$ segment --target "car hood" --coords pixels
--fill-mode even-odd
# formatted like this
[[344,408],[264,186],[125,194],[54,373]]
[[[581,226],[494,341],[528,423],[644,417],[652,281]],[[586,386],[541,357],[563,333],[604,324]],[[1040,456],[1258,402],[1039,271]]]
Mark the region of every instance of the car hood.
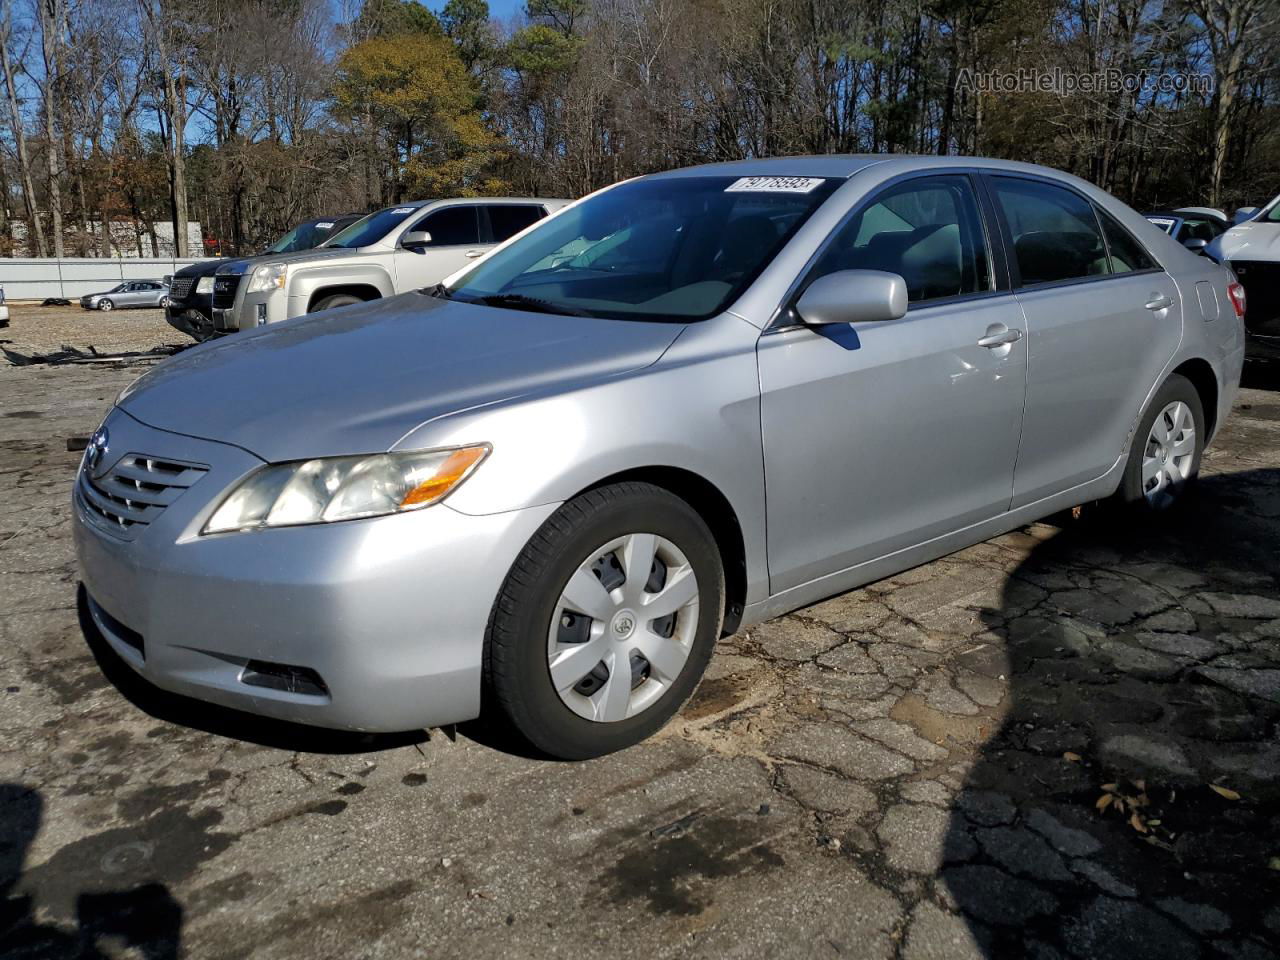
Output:
[[286,253],[261,255],[239,261],[232,267],[222,272],[246,273],[255,265],[266,262],[293,265],[307,265],[354,258],[380,252],[377,248],[368,246],[360,248],[334,248],[320,247]]
[[1210,245],[1209,250],[1217,259],[1280,262],[1280,223],[1260,222],[1253,221],[1239,224],[1217,238]]
[[213,275],[219,267],[232,261],[227,258],[214,258],[216,259],[203,260],[179,269],[172,275],[176,278],[200,278]]
[[136,419],[160,429],[236,445],[270,462],[385,451],[423,422],[466,409],[531,394],[572,388],[651,365],[684,329],[680,324],[626,321],[539,314],[440,300],[415,292],[396,297],[307,316],[195,347],[157,366],[122,394],[117,405]]

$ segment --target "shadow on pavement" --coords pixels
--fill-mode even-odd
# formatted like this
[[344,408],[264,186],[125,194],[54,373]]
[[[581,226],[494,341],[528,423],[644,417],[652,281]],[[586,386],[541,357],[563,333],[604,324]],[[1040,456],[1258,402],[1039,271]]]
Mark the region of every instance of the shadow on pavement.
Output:
[[[1005,586],[1004,609],[986,614],[988,625],[1001,640],[959,658],[961,668],[1009,680],[1003,723],[984,746],[952,810],[940,886],[961,910],[985,955],[1171,960],[1183,957],[1273,957],[1280,946],[1280,505],[1280,470],[1255,471],[1203,478],[1185,508],[1150,525],[1131,526],[1101,516],[1074,523],[1032,551]],[[1041,599],[1026,610],[1027,583]]]
[[114,879],[126,879],[132,865],[127,850],[122,857],[118,848],[95,862],[82,862],[62,879],[71,886],[58,891],[58,902],[68,909],[63,923],[42,923],[35,917],[34,898],[20,887],[25,860],[41,824],[44,802],[38,791],[20,784],[0,783],[0,940],[7,958],[95,958],[120,955],[124,949],[149,960],[168,960],[179,956],[183,911],[164,884],[152,882],[115,890]]
[[255,715],[162,690],[140,676],[112,650],[94,623],[88,610],[84,588],[80,587],[77,594],[79,623],[88,646],[104,675],[131,704],[154,718],[212,734],[273,748],[299,752],[330,754],[370,753],[425,742],[430,738],[425,730],[417,730],[391,734],[370,734],[308,726]]

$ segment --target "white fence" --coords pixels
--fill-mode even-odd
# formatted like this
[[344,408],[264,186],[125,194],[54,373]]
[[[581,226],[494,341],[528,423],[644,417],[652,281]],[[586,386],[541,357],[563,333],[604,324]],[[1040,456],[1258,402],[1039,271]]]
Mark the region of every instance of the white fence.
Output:
[[85,294],[107,290],[126,280],[159,280],[183,267],[209,258],[0,258],[0,285],[4,288],[6,300],[41,300],[52,297],[75,299]]

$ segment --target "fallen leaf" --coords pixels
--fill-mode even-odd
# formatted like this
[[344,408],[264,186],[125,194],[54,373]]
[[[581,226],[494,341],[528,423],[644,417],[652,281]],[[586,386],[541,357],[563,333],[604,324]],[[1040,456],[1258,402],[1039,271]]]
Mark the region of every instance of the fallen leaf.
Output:
[[1148,829],[1137,812],[1134,812],[1131,816],[1129,822],[1130,826],[1138,832],[1144,834],[1148,833]]
[[1145,792],[1145,780],[1135,780],[1134,783],[1135,787],[1141,792]]
[[1104,793],[1098,800],[1096,803],[1096,809],[1099,811],[1104,811],[1115,799],[1114,795],[1109,793]]
[[1104,792],[1111,793],[1117,792],[1118,785],[1115,783],[1111,783],[1107,784],[1103,784],[1101,788]]
[[1226,799],[1233,801],[1239,801],[1241,797],[1239,793],[1229,788],[1215,784],[1209,784],[1210,788],[1215,792]]
[[1081,762],[1082,759],[1080,755],[1070,751],[1066,751],[1062,756],[1062,759],[1066,761],[1076,763]]
[[1276,871],[1280,871],[1280,856],[1276,856],[1269,859],[1268,864],[1269,869]]

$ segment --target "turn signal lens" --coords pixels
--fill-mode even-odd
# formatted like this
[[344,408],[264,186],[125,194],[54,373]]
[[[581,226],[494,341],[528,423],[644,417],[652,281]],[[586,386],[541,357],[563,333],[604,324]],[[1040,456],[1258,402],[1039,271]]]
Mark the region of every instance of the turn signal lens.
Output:
[[403,499],[400,504],[401,508],[427,505],[437,501],[465,479],[472,469],[487,455],[489,448],[485,446],[457,449],[440,465],[435,474],[413,488]]

